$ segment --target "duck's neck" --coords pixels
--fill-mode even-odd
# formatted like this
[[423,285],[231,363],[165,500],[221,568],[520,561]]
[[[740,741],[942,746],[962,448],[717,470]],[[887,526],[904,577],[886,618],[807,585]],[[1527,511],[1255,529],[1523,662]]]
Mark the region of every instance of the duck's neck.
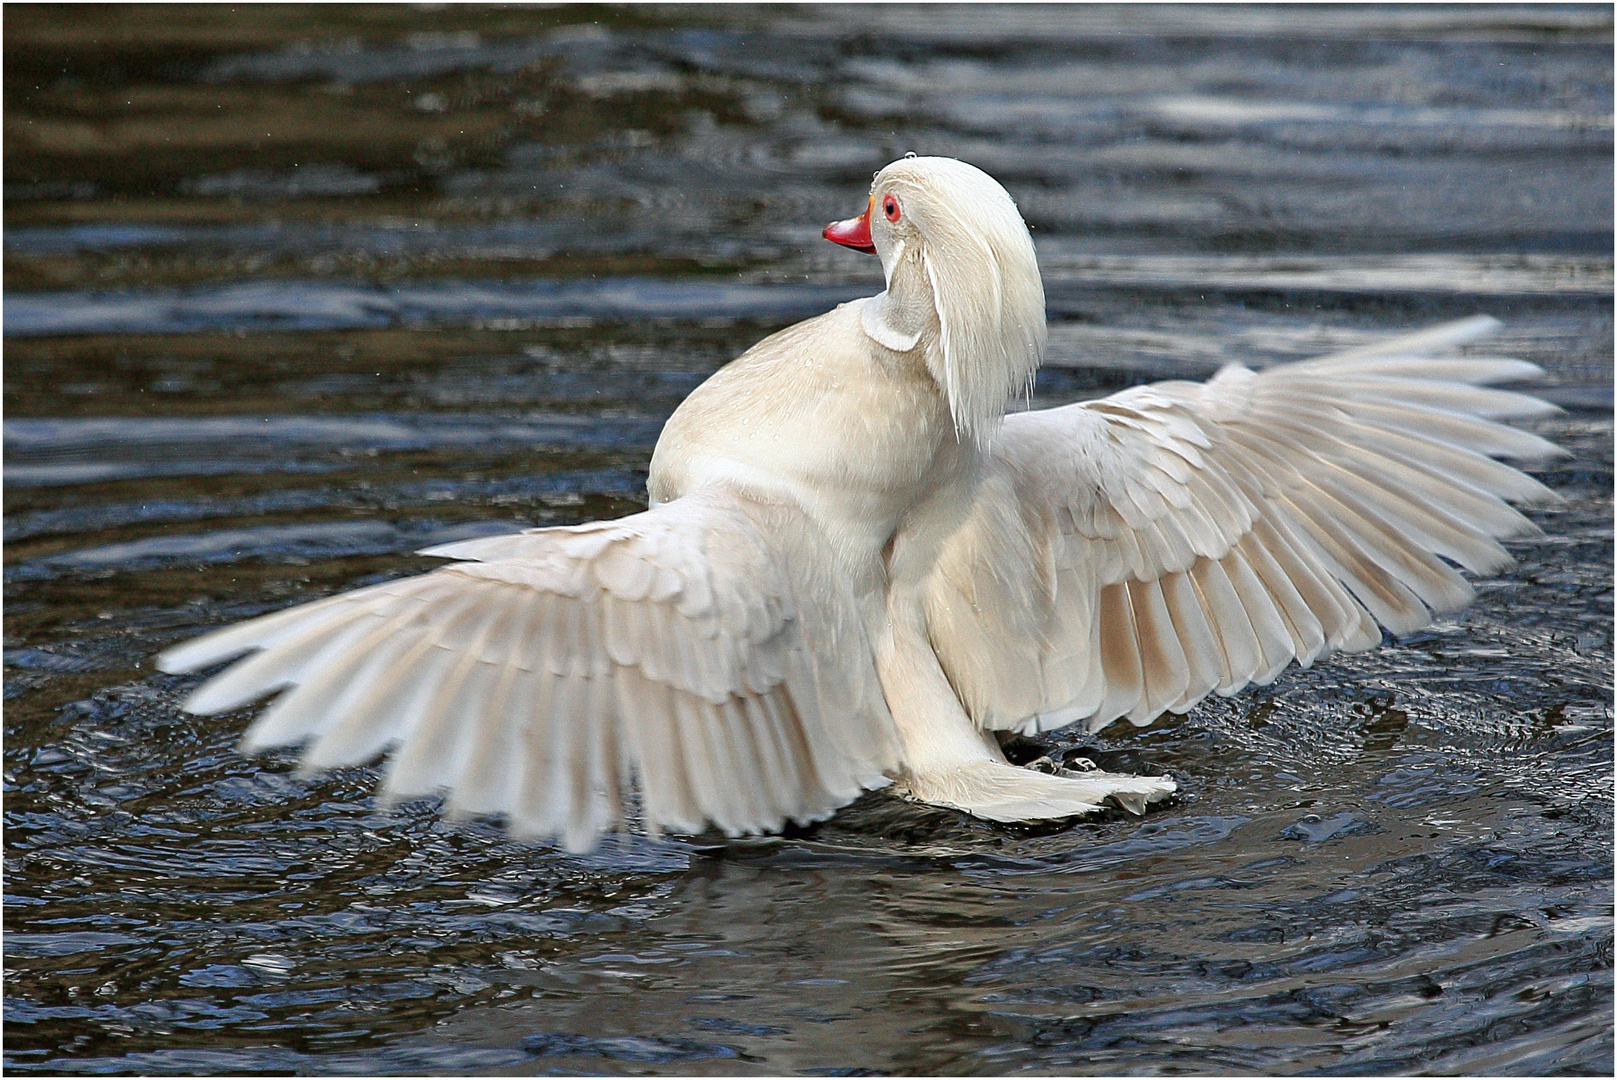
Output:
[[902,353],[936,347],[939,323],[923,261],[917,252],[900,249],[890,261],[887,271],[887,289],[866,303],[862,318],[863,327],[871,338],[889,349]]
[[894,251],[885,268],[888,288],[866,303],[861,321],[868,336],[889,349],[916,356],[938,387],[947,404],[958,437],[982,445],[997,428],[1013,395],[1028,385],[1042,355],[1045,333],[1042,290],[1034,263],[1030,266],[1031,281],[1007,281],[991,259],[976,280],[962,281],[946,275],[951,271],[919,248]]

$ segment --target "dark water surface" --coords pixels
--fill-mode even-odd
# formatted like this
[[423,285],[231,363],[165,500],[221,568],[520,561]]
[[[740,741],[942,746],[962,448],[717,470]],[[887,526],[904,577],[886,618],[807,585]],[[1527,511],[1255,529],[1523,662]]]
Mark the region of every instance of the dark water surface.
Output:
[[[1611,8],[903,9],[48,8],[8,5],[5,15],[5,1068],[40,1072],[936,1072],[1611,1073],[1612,1067],[1612,67]],[[1180,778],[1184,797],[1147,815],[1016,830],[871,795],[820,828],[730,845],[622,839],[585,858],[508,841],[489,823],[445,824],[426,802],[379,808],[372,769],[301,779],[290,755],[237,756],[245,715],[199,720],[176,710],[194,680],[153,673],[155,651],[213,626],[433,564],[410,552],[445,539],[635,511],[659,425],[689,389],[764,333],[880,286],[876,262],[819,241],[822,223],[858,210],[873,170],[907,150],[963,156],[1001,177],[1032,224],[1050,294],[1053,356],[1036,389],[1044,405],[1240,360],[1263,365],[1483,311],[1507,321],[1502,337],[1475,350],[1537,361],[1565,414],[1538,426],[1575,455],[1541,474],[1567,498],[1473,608],[1419,635],[1139,729],[1054,739],[1117,769],[1158,766]]]

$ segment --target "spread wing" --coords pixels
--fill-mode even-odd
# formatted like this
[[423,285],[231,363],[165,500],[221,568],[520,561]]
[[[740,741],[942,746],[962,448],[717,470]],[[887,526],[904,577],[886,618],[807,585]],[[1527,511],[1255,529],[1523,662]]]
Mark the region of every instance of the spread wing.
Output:
[[163,670],[186,673],[252,652],[198,689],[184,707],[197,713],[222,713],[278,691],[281,695],[250,725],[244,746],[255,749],[312,740],[303,762],[313,770],[362,763],[393,747],[383,790],[400,798],[446,789],[451,810],[505,814],[514,832],[559,837],[571,850],[586,850],[621,819],[633,786],[648,826],[696,833],[709,821],[732,835],[825,817],[896,768],[898,746],[852,597],[833,570],[811,522],[796,510],[747,502],[715,488],[622,519],[452,544],[423,552],[463,560],[427,574],[364,588],[234,626],[174,648],[158,658]]
[[1403,635],[1468,602],[1474,593],[1455,565],[1478,574],[1495,574],[1513,561],[1497,541],[1537,530],[1508,504],[1554,501],[1553,492],[1495,457],[1536,462],[1562,453],[1543,439],[1500,423],[1556,411],[1537,399],[1487,386],[1542,374],[1516,360],[1433,356],[1498,325],[1480,317],[1361,350],[1257,372],[1229,366],[1207,383],[1170,382],[1134,388],[1101,400],[1007,417],[981,497],[943,556],[929,586],[928,615],[935,650],[973,718],[986,729],[1045,730],[1086,718],[1092,731],[1121,716],[1141,725],[1164,711],[1183,712],[1210,693],[1232,694],[1247,684],[1271,682],[1293,659],[1304,667],[1334,650],[1362,650],[1380,643],[1379,625]]

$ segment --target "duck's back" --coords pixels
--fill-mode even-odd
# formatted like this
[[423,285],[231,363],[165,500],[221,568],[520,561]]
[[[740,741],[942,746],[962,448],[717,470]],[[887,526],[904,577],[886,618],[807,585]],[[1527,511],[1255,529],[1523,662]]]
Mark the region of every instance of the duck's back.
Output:
[[799,503],[836,534],[850,529],[869,534],[879,550],[900,515],[930,483],[940,447],[955,440],[946,407],[933,380],[917,361],[873,343],[860,328],[861,299],[768,336],[698,387],[670,417],[654,452],[648,486],[653,503],[666,502],[713,482]]

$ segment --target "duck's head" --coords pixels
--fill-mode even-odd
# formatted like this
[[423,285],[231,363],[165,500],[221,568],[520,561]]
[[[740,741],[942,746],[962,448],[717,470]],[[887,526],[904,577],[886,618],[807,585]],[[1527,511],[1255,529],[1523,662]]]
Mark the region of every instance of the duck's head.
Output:
[[876,174],[864,214],[825,227],[825,239],[880,256],[888,290],[866,302],[862,320],[867,335],[894,351],[925,350],[925,363],[948,401],[957,433],[979,440],[1000,420],[1011,396],[1027,386],[1041,360],[1046,339],[1043,290],[1031,237],[1008,192],[984,171],[956,159],[912,156],[895,161]]

